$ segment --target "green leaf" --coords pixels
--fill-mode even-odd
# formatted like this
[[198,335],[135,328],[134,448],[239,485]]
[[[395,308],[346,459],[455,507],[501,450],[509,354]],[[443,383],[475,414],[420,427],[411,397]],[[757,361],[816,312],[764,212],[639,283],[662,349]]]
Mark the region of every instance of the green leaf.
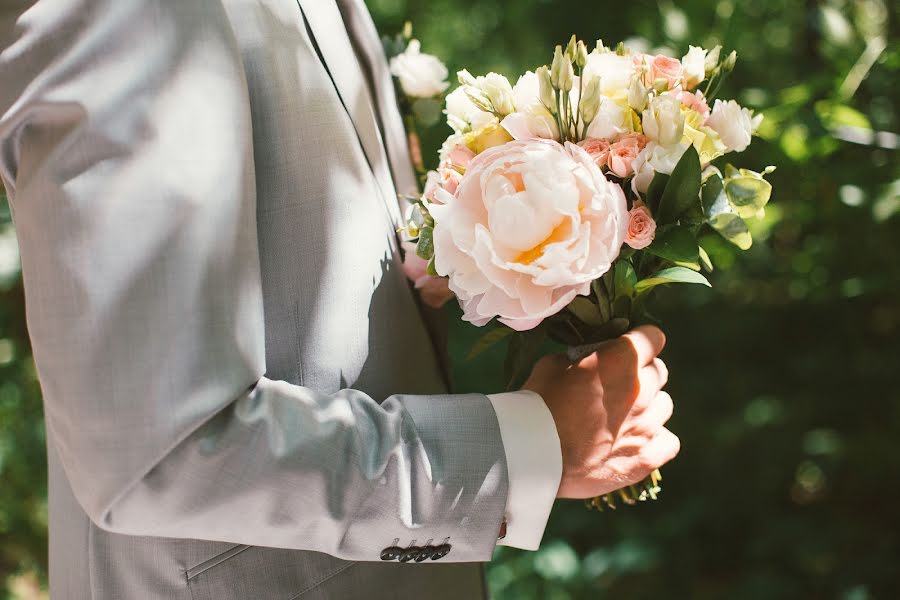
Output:
[[497,327],[488,332],[476,341],[472,348],[466,357],[467,361],[471,361],[489,348],[513,333],[514,330],[504,326],[501,327]]
[[592,282],[591,286],[597,298],[598,302],[597,306],[600,311],[603,321],[609,320],[611,316],[611,312],[610,308],[613,299],[610,293],[607,289],[602,278],[598,278]]
[[[743,250],[749,249],[752,244],[752,238],[746,223],[735,211],[724,190],[724,182],[721,176],[717,173],[710,176],[704,184],[702,190],[701,199],[708,224],[727,240]],[[740,174],[730,165],[725,168],[728,175]]]
[[763,178],[762,174],[745,169],[741,169],[734,174],[726,178],[724,182],[724,188],[726,196],[738,215],[745,219],[757,216],[769,201],[772,189],[771,184]]
[[637,282],[637,275],[630,261],[624,260],[618,260],[615,265],[615,293],[616,299],[623,297],[631,298],[634,294],[634,287]]
[[675,167],[660,200],[658,210],[655,214],[657,223],[661,225],[672,223],[694,203],[698,201],[701,183],[701,167],[698,154],[694,146],[689,146]]
[[673,262],[697,263],[699,256],[698,244],[695,237],[688,228],[676,225],[666,225],[659,228],[652,244],[643,250],[648,253]]
[[591,325],[600,325],[609,319],[605,318],[598,305],[592,302],[587,298],[582,296],[578,296],[567,306],[568,310],[574,314],[577,318],[586,324]]
[[420,228],[418,240],[416,247],[416,254],[424,260],[428,260],[432,259],[434,255],[433,236],[433,228],[429,227],[425,227],[421,229]]
[[636,286],[637,293],[641,293],[658,285],[670,283],[682,283],[699,284],[711,287],[707,279],[701,274],[686,268],[677,266],[661,270],[649,278],[639,281]]
[[436,257],[432,256],[427,265],[426,270],[427,274],[433,276],[439,276],[436,270],[435,265],[435,258]]
[[702,246],[698,246],[699,256],[699,261],[703,269],[711,273],[714,269],[711,259],[706,251]]
[[527,377],[533,365],[537,360],[541,347],[546,339],[547,333],[545,328],[540,325],[532,330],[521,332],[512,332],[506,358],[504,362],[504,372],[508,391],[518,389]]
[[645,203],[650,210],[652,214],[656,214],[660,205],[660,201],[670,179],[669,175],[657,172],[654,176],[645,195]]
[[591,344],[617,338],[629,330],[631,323],[630,319],[617,317],[611,319],[599,327],[595,327],[582,332],[583,344]]

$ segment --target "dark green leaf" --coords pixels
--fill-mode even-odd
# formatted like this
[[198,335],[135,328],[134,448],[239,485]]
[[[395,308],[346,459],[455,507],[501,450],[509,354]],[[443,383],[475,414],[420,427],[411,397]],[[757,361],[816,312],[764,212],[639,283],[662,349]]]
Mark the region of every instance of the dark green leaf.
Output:
[[711,259],[706,251],[702,246],[698,246],[699,254],[699,259],[700,263],[704,270],[711,273],[714,269]]
[[507,383],[507,390],[519,389],[526,378],[537,359],[541,348],[547,336],[546,327],[540,326],[528,331],[512,333],[504,366],[504,372]]
[[591,325],[600,325],[608,319],[605,318],[598,305],[593,303],[587,298],[582,296],[578,296],[568,305],[567,309],[575,315],[580,320],[586,324]]
[[645,195],[645,203],[650,210],[652,215],[656,215],[664,192],[670,179],[669,175],[662,173],[656,173],[651,182]]
[[505,326],[501,326],[493,329],[478,339],[468,354],[465,360],[472,360],[489,348],[506,337],[513,333],[513,330]]
[[693,204],[699,200],[701,181],[701,167],[698,154],[693,146],[689,146],[675,167],[661,197],[658,210],[655,214],[657,223],[661,225],[673,222]]
[[667,225],[660,227],[652,244],[644,250],[648,253],[673,262],[697,263],[699,256],[697,240],[690,230],[685,227],[674,225]]
[[617,299],[620,297],[630,297],[634,295],[634,287],[637,282],[637,275],[630,261],[624,260],[618,260],[615,265],[615,295]]
[[641,293],[658,285],[670,283],[684,283],[699,284],[711,287],[707,279],[701,274],[686,268],[677,266],[661,270],[653,275],[649,278],[639,281],[636,286],[637,293]]

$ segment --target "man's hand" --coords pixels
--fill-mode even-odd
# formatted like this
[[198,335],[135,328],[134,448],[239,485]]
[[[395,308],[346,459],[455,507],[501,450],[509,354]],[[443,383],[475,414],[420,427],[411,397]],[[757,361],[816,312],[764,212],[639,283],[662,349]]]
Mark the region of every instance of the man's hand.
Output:
[[543,397],[555,421],[561,444],[563,469],[558,498],[592,498],[638,482],[655,469],[672,459],[680,449],[679,439],[664,427],[673,412],[672,398],[660,388],[667,383],[668,373],[665,364],[657,356],[665,344],[664,334],[656,327],[642,326],[602,346],[598,351],[572,365],[564,355],[546,356],[538,362],[523,387],[538,393]]

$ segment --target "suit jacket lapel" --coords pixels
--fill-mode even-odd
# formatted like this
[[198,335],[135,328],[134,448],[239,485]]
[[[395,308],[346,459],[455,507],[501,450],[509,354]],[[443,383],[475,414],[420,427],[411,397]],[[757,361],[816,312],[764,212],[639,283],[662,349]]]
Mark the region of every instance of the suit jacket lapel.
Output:
[[378,183],[384,203],[395,226],[402,223],[394,185],[386,160],[383,141],[373,110],[374,105],[361,69],[350,42],[341,14],[333,0],[298,0],[298,4],[309,27],[314,42],[318,47],[323,62],[326,66],[359,137],[361,145]]
[[388,67],[381,41],[369,12],[362,0],[337,0],[349,33],[371,84],[376,100],[375,104],[397,191],[403,194],[414,195],[418,193],[418,181],[412,166],[404,124],[397,108],[398,104],[393,80]]

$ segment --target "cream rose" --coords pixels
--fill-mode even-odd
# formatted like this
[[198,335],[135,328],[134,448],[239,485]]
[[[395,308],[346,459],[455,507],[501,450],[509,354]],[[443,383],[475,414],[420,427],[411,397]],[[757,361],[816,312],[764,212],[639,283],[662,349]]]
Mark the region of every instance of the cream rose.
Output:
[[573,144],[537,139],[511,142],[485,151],[471,161],[452,204],[433,206],[435,263],[438,274],[449,276],[449,284],[464,311],[464,319],[481,326],[495,317],[518,331],[530,329],[568,305],[575,296],[589,294],[590,282],[608,271],[621,250],[627,225],[627,207],[622,188],[607,180],[586,152]]
[[522,140],[535,138],[550,139],[556,139],[560,137],[556,118],[545,108],[540,99],[539,83],[537,75],[530,71],[520,77],[513,89],[514,103],[517,111],[506,116],[502,122],[503,127],[517,140]]
[[498,120],[490,113],[480,110],[471,100],[462,86],[447,94],[445,111],[448,125],[458,133],[462,133],[483,128]]
[[600,77],[600,93],[618,98],[626,95],[632,79],[637,71],[634,61],[630,56],[621,56],[614,52],[596,50],[589,54],[585,67],[584,76],[586,80],[594,76]]
[[761,120],[762,116],[753,117],[752,113],[746,108],[742,107],[732,99],[726,102],[716,99],[711,114],[707,122],[710,127],[717,132],[728,151],[741,152],[749,146],[753,132]]
[[681,141],[683,136],[685,119],[681,109],[681,100],[669,94],[654,98],[647,109],[642,114],[642,125],[644,133],[647,137],[663,146],[670,146]]
[[645,248],[651,244],[655,236],[656,228],[656,224],[648,208],[642,203],[638,201],[628,213],[628,223],[625,240],[625,243],[633,249],[638,250]]
[[437,57],[420,52],[420,41],[413,39],[409,43],[405,51],[390,60],[390,72],[398,78],[404,93],[411,97],[429,98],[437,95],[446,90],[449,85],[447,80],[448,72],[447,68]]
[[662,146],[654,142],[649,143],[634,161],[632,165],[635,175],[632,181],[632,189],[638,193],[646,192],[656,172],[667,174],[671,174],[680,159],[689,146],[689,142],[684,141],[671,146]]

